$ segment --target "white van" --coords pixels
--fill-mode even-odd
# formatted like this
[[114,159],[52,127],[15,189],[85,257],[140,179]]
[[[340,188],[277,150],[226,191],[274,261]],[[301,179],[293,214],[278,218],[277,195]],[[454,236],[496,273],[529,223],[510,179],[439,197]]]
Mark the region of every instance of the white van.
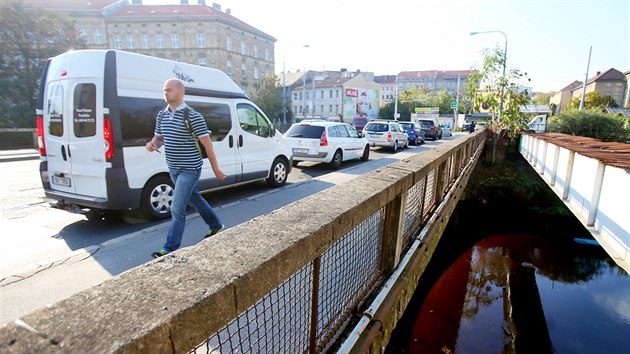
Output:
[[530,122],[527,125],[526,131],[533,132],[539,133],[544,132],[546,131],[547,121],[547,116],[548,115],[544,114],[542,115],[538,115],[532,118]]
[[276,188],[285,184],[292,165],[292,153],[283,136],[266,116],[227,75],[219,70],[115,50],[80,50],[62,54],[48,60],[42,74],[36,112],[41,161],[40,170],[43,186],[47,197],[57,200],[57,207],[74,211],[93,211],[85,215],[102,215],[104,211],[139,209],[146,218],[161,219],[169,217],[173,189],[163,153],[149,153],[144,145],[153,137],[157,112],[167,106],[163,97],[163,84],[167,79],[176,77],[184,81],[186,88],[185,102],[205,117],[220,167],[227,176],[222,182],[215,178],[208,160],[204,161],[199,187],[203,191],[215,190],[263,179]]

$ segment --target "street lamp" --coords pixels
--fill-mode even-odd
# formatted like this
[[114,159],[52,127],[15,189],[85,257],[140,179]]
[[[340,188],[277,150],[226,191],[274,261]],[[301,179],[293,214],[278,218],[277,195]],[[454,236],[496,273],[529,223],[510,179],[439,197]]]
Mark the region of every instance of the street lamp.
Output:
[[[283,52],[283,73],[282,94],[282,108],[283,114],[282,121],[283,125],[286,125],[286,113],[287,109],[286,104],[286,88],[285,59],[285,55]],[[310,46],[307,44],[305,45],[297,46],[303,48],[307,48]]]
[[[489,30],[491,31],[487,31],[471,32],[470,34],[471,36],[479,34],[488,33],[500,33],[504,36],[505,40],[503,67],[503,79],[505,80],[506,65],[507,59],[507,42],[508,44],[507,36],[504,32],[497,30]],[[499,112],[499,120],[503,119],[502,118],[503,107],[504,97],[504,85],[501,85],[500,101]]]

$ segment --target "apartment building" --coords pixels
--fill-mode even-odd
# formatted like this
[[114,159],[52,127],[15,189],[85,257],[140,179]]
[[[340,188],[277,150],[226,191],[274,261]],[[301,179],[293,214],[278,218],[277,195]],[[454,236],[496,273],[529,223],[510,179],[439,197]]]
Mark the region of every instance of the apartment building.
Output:
[[457,94],[458,84],[461,92],[467,84],[469,76],[476,72],[471,70],[457,70],[447,71],[429,70],[427,71],[403,71],[398,74],[398,88],[399,92],[412,88],[425,88],[436,93],[445,90],[454,95]]
[[380,85],[380,105],[384,106],[395,101],[395,98],[397,94],[396,89],[396,75],[383,75],[381,76],[375,76],[374,81]]
[[349,123],[354,116],[363,116],[374,119],[379,117],[379,84],[375,83],[373,73],[363,72],[351,72],[344,69],[340,71],[325,71],[321,72],[307,71],[301,79],[296,81],[291,88],[290,107],[296,119],[326,117],[332,120],[341,120]]
[[582,82],[576,80],[551,96],[549,102],[552,107],[552,115],[559,115],[563,111],[569,108],[572,100],[572,95],[574,90],[579,87],[582,87]]
[[[586,93],[593,92],[597,92],[602,96],[609,96],[614,99],[617,104],[621,107],[623,107],[623,100],[626,89],[626,76],[618,70],[612,68],[604,72],[597,71],[596,76],[589,79],[586,84]],[[572,90],[572,98],[581,99],[584,85],[580,85]]]
[[66,13],[76,21],[76,27],[90,49],[117,49],[204,66],[216,68],[225,72],[233,78],[250,97],[256,97],[261,78],[274,74],[274,52],[275,38],[253,27],[233,16],[228,8],[224,12],[220,5],[215,3],[207,7],[205,0],[197,0],[195,4],[189,4],[189,0],[182,0],[176,5],[143,5],[141,0],[39,0],[26,0],[33,5],[41,7],[47,10]]

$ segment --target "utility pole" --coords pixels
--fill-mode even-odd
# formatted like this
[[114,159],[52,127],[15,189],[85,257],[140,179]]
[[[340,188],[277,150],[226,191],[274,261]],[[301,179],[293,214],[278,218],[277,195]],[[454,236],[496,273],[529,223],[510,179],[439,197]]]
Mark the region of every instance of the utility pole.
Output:
[[592,46],[590,46],[589,52],[589,56],[587,66],[584,83],[583,84],[583,88],[581,100],[579,107],[579,111],[583,110],[584,106],[586,92],[586,88],[588,81],[588,75],[590,64],[592,48]]

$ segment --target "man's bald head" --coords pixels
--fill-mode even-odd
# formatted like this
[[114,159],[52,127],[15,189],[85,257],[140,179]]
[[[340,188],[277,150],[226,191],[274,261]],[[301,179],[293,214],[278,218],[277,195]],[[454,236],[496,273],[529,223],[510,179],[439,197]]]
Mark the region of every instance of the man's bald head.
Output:
[[185,89],[184,85],[182,81],[176,78],[172,78],[165,81],[163,91],[165,100],[173,109],[180,105],[180,104],[184,102]]

